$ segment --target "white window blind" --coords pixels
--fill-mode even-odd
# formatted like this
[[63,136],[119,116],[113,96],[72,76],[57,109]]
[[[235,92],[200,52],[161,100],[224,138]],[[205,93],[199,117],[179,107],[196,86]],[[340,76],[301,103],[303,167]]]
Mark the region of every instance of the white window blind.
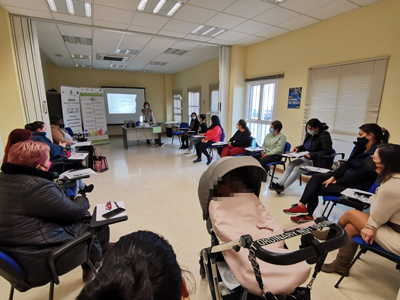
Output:
[[193,89],[188,89],[188,119],[190,122],[191,115],[194,111],[198,116],[200,113],[200,88],[191,88]]
[[182,120],[182,92],[180,91],[174,91],[173,94],[174,115],[174,121],[179,122],[183,121]]
[[365,123],[376,123],[377,121],[387,66],[387,57],[373,60],[309,69],[309,83],[304,118],[304,126],[309,119],[313,118],[317,118],[322,122],[327,123],[333,140],[333,148],[338,152],[345,152],[347,157],[353,148],[353,144],[358,133],[358,128]]
[[219,85],[217,84],[215,85],[210,85],[210,114],[219,116]]

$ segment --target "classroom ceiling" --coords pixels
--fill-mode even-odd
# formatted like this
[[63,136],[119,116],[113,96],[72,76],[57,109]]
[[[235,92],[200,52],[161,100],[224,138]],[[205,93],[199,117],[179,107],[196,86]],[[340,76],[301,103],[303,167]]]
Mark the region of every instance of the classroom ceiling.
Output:
[[[218,46],[235,44],[249,46],[322,21],[380,0],[284,0],[276,5],[274,0],[181,0],[182,6],[170,17],[149,13],[137,10],[140,0],[84,0],[91,3],[91,17],[73,15],[66,13],[52,12],[46,0],[0,0],[0,4],[12,14],[32,17],[39,20],[38,25],[39,44],[44,58],[51,61],[61,68],[90,68],[97,69],[172,74],[218,57]],[[126,62],[105,61],[97,59],[98,54],[106,54],[110,55],[127,50],[139,50],[138,54],[129,54]],[[203,30],[213,27],[222,32],[214,37],[191,33],[201,25],[206,26]],[[181,55],[169,54],[164,52],[170,48],[188,51]],[[148,0],[148,6],[157,4],[159,0]],[[55,0],[56,5],[60,3],[65,6],[64,0]],[[83,1],[73,0],[77,8]],[[70,42],[66,44],[63,36],[68,36]],[[74,43],[77,36],[82,43]],[[86,39],[90,39],[88,45],[83,44]],[[177,1],[169,0],[172,6]]]

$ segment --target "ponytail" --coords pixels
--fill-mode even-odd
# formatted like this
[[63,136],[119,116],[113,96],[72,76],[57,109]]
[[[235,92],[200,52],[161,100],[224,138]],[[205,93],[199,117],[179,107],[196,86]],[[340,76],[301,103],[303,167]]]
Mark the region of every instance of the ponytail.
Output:
[[382,144],[388,144],[389,139],[390,135],[389,131],[386,129],[382,127],[381,126],[382,132]]
[[378,125],[374,123],[367,123],[369,124],[364,124],[358,128],[368,134],[371,133],[374,135],[375,143],[380,144],[387,144],[389,139],[390,134],[389,133],[385,128],[382,128]]

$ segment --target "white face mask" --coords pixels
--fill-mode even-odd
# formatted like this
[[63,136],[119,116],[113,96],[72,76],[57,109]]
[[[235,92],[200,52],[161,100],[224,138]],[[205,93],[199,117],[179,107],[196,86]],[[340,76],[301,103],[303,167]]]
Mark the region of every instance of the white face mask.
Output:
[[236,129],[240,130],[239,129],[239,126],[237,125],[236,124]]

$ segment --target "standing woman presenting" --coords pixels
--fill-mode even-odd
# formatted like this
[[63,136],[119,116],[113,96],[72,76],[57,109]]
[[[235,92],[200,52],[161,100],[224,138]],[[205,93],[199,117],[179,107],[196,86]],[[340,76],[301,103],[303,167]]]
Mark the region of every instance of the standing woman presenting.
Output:
[[[144,124],[145,123],[152,124],[156,123],[155,118],[153,112],[150,108],[150,106],[149,102],[144,102],[143,107],[143,109],[141,110]],[[156,139],[155,142],[157,144],[161,147],[163,144],[160,139]],[[151,144],[151,140],[147,139],[147,143],[150,144]]]

